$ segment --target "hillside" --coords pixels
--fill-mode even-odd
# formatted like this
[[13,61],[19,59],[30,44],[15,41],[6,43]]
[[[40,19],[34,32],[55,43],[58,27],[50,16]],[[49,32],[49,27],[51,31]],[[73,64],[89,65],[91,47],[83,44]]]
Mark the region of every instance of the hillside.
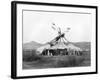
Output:
[[[23,49],[25,50],[29,50],[36,49],[42,46],[43,46],[47,44],[41,44],[34,41],[31,41],[31,42],[23,44]],[[91,46],[91,43],[89,42],[73,42],[71,43],[78,47],[85,50],[86,49],[90,50]]]
[[31,41],[31,42],[23,44],[23,48],[24,50],[28,49],[29,50],[36,49],[41,46],[44,45],[39,43],[38,43],[34,41]]
[[90,50],[91,46],[91,43],[89,42],[78,42],[74,43],[74,45],[81,48],[82,49],[87,50],[85,49]]

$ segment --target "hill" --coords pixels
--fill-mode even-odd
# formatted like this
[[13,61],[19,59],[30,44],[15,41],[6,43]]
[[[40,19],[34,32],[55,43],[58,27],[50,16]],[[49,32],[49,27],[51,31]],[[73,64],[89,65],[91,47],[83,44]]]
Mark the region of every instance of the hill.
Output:
[[[31,41],[31,42],[23,44],[23,49],[26,50],[31,50],[36,49],[47,44],[46,42],[46,44],[42,44],[34,41]],[[85,50],[88,49],[86,50],[90,50],[91,46],[91,43],[89,42],[73,42],[71,43],[78,47]]]
[[38,43],[34,41],[31,41],[31,42],[23,44],[23,49],[25,50],[29,50],[36,49],[41,46],[44,45],[39,43]]
[[91,48],[91,42],[77,42],[72,44],[76,45],[75,46],[79,47],[84,50],[90,50]]

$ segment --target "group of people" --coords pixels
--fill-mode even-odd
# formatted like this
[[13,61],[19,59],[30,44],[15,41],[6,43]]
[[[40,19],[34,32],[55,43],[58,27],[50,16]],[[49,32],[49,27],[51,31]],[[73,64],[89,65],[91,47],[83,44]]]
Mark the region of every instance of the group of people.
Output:
[[78,56],[82,55],[82,51],[80,51],[68,49],[64,48],[66,49],[44,49],[41,54],[41,55],[50,56],[65,55],[78,55]]

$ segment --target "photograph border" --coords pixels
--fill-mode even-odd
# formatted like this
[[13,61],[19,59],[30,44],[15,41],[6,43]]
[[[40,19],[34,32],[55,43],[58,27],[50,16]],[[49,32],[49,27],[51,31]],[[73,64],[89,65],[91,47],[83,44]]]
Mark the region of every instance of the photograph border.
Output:
[[[93,74],[97,74],[98,72],[98,7],[96,6],[82,5],[78,5],[68,4],[64,4],[50,3],[35,2],[31,2],[17,1],[12,1],[11,4],[11,78],[15,79],[30,78],[35,78],[44,77],[48,77],[63,76],[74,75],[78,75]],[[30,76],[32,75],[28,76],[19,76],[21,77],[17,76],[17,4],[26,4],[30,5],[28,4],[35,5],[39,5],[52,6],[67,7],[72,7],[87,8],[92,8],[96,10],[96,26],[95,24],[96,28],[96,37],[95,35],[96,43],[96,71],[92,72],[88,72],[78,73],[73,73],[65,74],[67,73],[62,74],[58,74],[44,75]]]

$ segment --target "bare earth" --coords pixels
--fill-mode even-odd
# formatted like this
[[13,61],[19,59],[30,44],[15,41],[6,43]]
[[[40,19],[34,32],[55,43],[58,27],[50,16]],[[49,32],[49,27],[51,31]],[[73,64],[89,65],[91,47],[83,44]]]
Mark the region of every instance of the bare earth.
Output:
[[[34,59],[34,56],[33,55],[34,60],[28,61],[23,61],[23,69],[27,69],[25,70],[30,69],[38,69],[49,68],[53,68],[68,67],[77,67],[86,66],[90,66],[91,65],[90,60],[90,53],[83,53],[86,55],[79,56],[73,55],[69,55],[63,56],[65,55],[60,56],[62,55],[58,56],[35,56],[35,57]],[[38,59],[35,59],[35,58],[38,57]]]

